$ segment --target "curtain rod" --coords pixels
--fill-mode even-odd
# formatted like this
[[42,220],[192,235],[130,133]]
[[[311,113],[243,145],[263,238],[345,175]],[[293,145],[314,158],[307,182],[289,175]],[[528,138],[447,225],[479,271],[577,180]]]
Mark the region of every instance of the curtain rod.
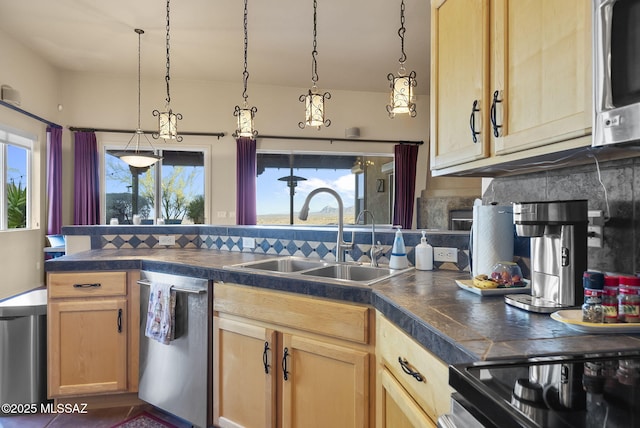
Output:
[[41,117],[31,113],[16,106],[7,102],[0,100],[0,104],[15,111],[34,119],[44,123],[53,128],[63,129],[62,126],[53,122],[47,120]]
[[302,137],[289,136],[259,135],[258,135],[256,139],[262,138],[267,139],[277,139],[300,140],[316,140],[329,141],[330,143],[337,142],[362,142],[385,143],[401,144],[412,145],[424,145],[424,141],[393,140],[375,139],[346,138],[317,137],[300,136]]
[[[123,133],[132,134],[136,132],[135,130],[112,129],[102,128],[97,128],[75,127],[70,126],[69,130],[73,132],[96,132],[119,133]],[[179,132],[180,135],[203,136],[214,136],[219,139],[224,136],[226,136],[224,132],[211,133],[203,132]],[[143,132],[147,134],[152,134],[157,132],[155,131],[143,130]]]

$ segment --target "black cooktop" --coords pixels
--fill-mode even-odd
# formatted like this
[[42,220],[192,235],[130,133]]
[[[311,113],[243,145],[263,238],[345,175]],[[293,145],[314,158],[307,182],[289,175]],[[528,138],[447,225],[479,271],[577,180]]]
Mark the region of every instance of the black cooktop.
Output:
[[497,427],[547,427],[551,428],[578,427],[640,427],[640,350],[633,352],[628,351],[594,354],[548,357],[542,357],[514,360],[487,361],[450,367],[449,383],[476,411],[481,413]]

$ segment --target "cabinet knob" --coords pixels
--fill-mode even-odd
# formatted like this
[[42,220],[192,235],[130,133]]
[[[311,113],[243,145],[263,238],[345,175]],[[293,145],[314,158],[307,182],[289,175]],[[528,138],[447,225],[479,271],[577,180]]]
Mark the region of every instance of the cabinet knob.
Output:
[[122,331],[122,309],[118,309],[117,325],[117,329],[118,333],[121,333]]

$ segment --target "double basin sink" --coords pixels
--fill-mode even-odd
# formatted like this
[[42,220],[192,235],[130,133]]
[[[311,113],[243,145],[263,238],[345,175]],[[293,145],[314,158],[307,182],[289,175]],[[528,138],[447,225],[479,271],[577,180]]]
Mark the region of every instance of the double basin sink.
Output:
[[224,267],[225,268],[238,271],[251,272],[287,276],[296,276],[300,278],[310,279],[314,278],[336,280],[340,282],[364,285],[369,285],[405,272],[411,269],[394,270],[387,267],[376,267],[354,263],[329,262],[318,260],[314,260],[298,257],[290,256],[288,257],[280,257],[257,261],[242,263]]

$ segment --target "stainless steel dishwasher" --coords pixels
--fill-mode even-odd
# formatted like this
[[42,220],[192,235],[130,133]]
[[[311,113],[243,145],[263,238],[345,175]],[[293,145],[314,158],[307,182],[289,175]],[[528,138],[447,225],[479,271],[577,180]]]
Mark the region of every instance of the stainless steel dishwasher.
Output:
[[[198,427],[207,427],[210,400],[207,392],[211,390],[209,365],[211,337],[210,327],[211,319],[211,301],[208,286],[209,280],[154,272],[142,271],[140,282],[140,311],[141,315],[140,338],[140,374],[138,395],[140,399],[189,422]],[[171,284],[176,294],[175,319],[175,339],[168,344],[163,344],[145,336],[150,286],[154,283]]]

